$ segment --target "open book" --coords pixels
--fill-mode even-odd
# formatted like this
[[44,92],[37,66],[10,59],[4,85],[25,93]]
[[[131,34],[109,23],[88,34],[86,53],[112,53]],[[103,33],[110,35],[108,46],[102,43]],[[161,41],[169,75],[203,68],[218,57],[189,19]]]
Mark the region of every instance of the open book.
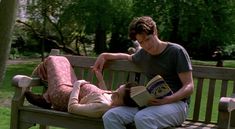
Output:
[[147,106],[148,100],[152,98],[157,98],[159,99],[169,95],[173,94],[172,90],[170,88],[163,78],[159,75],[157,75],[149,81],[146,86],[140,86],[132,87],[131,90],[131,97],[140,107]]

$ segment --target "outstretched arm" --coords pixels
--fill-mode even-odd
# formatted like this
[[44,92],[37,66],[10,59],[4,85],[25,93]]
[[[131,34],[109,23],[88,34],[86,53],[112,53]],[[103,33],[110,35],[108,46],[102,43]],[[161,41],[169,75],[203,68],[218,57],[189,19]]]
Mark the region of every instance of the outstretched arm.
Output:
[[97,71],[94,71],[98,81],[98,86],[100,89],[107,90],[107,88],[105,82],[103,78],[103,76],[101,72],[96,70]]
[[107,60],[119,60],[117,59],[124,60],[130,60],[130,61],[132,60],[131,55],[124,53],[104,53],[100,54],[97,58],[97,59],[95,63],[93,67],[92,65],[92,67],[94,71],[98,71],[102,72],[103,68],[104,65]]

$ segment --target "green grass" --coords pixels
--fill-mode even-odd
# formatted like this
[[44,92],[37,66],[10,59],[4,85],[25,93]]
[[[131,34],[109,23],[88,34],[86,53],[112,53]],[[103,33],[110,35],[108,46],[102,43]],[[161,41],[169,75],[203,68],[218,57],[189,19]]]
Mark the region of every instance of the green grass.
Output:
[[[10,121],[10,102],[13,95],[14,90],[12,86],[11,85],[11,80],[13,76],[19,74],[30,75],[33,70],[37,65],[40,62],[30,62],[32,63],[23,64],[11,65],[7,66],[7,69],[5,78],[3,82],[3,86],[0,87],[0,114],[1,118],[0,123],[0,129],[9,129]],[[193,64],[202,65],[213,65],[213,66],[217,63],[214,61],[200,61],[192,60]],[[224,66],[227,67],[234,67],[235,69],[235,61],[230,60],[228,61],[224,61]],[[200,113],[201,114],[205,113],[205,101],[204,103],[203,101],[202,106]],[[203,98],[206,98],[206,95],[208,91],[208,89],[203,89]],[[214,105],[214,107],[213,111],[218,109],[218,101],[216,101]],[[219,85],[218,83],[215,94],[219,92],[218,89],[220,89]],[[218,100],[219,96],[219,94],[214,98]],[[189,116],[191,117],[192,111],[190,110]],[[193,107],[193,103],[195,102],[191,102],[191,107]],[[30,129],[35,129],[39,127],[33,127]],[[218,115],[216,114],[212,115],[214,116],[214,117]],[[216,120],[218,118],[213,118],[213,120]],[[193,97],[196,95],[194,94],[191,96]],[[60,129],[58,128],[51,128],[54,129]]]
[[[204,61],[196,60],[192,60],[192,63],[195,65],[201,65],[212,66],[216,66],[216,61]],[[226,67],[235,68],[235,61],[233,60],[225,60],[224,63],[224,67]]]
[[[9,129],[10,127],[10,103],[12,96],[13,98],[14,91],[14,87],[11,86],[11,80],[14,75],[20,74],[27,75],[31,75],[31,73],[36,66],[37,66],[39,62],[33,62],[25,64],[20,64],[8,65],[7,68],[5,77],[3,82],[3,86],[0,87],[0,114],[1,118],[0,123],[0,129]],[[36,126],[31,128],[29,129],[37,129],[40,127]],[[57,128],[53,127],[49,129],[60,129],[62,128]]]
[[[207,96],[208,98],[209,85],[209,81],[210,80],[206,79],[205,78],[203,87],[201,103],[199,116],[200,120],[204,121],[203,120],[205,119],[205,115],[207,106],[206,104],[207,102],[205,101],[208,101]],[[221,81],[216,81],[215,89],[214,93],[212,115],[212,121],[215,122],[217,121],[218,112],[218,108],[220,97],[221,87],[222,81],[220,80]],[[197,87],[197,81],[194,81],[195,86],[195,90],[193,91],[196,91],[192,94],[191,99],[190,107],[194,107],[196,93]],[[232,94],[233,88],[233,84],[230,82],[229,81],[227,92],[227,96],[233,95]],[[189,118],[191,119],[193,116],[192,117],[193,111],[191,108],[189,111]],[[211,101],[213,100],[208,100]]]
[[9,129],[10,121],[10,108],[4,107],[0,107],[0,114],[1,118],[0,123],[0,128],[3,129]]

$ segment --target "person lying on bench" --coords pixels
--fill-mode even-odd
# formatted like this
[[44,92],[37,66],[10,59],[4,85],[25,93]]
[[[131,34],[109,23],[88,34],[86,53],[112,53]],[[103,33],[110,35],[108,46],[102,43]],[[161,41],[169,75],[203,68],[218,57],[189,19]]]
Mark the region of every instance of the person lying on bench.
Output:
[[[97,79],[99,82],[98,87],[84,80],[77,80],[75,73],[69,62],[66,57],[58,56],[50,56],[36,68],[33,73],[33,76],[37,76],[48,83],[48,87],[46,91],[43,95],[39,95],[35,94],[30,91],[25,92],[26,99],[32,104],[44,108],[49,109],[53,109],[61,111],[67,111],[71,113],[91,117],[100,117],[109,109],[113,107],[124,105],[133,107],[137,107],[137,105],[130,97],[130,88],[137,85],[136,83],[129,83],[121,85],[116,91],[110,91],[105,89],[107,89],[104,82],[102,74],[96,70],[95,72]],[[29,84],[32,78],[26,77],[24,79],[25,85]]]

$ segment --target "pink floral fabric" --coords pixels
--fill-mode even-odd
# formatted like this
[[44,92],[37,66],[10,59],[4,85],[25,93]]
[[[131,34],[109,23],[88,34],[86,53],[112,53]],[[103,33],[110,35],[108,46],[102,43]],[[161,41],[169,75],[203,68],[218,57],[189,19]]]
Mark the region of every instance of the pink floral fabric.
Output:
[[[69,62],[66,57],[58,56],[49,56],[45,61],[38,66],[34,72],[35,75],[37,75],[43,80],[48,82],[48,87],[47,91],[43,94],[44,98],[49,102],[50,102],[55,110],[66,111],[67,111],[67,109],[69,98],[71,92],[73,87],[73,83],[77,80],[75,73]],[[94,85],[88,83],[88,84],[83,85],[80,89],[79,100],[88,94],[93,93],[98,93],[102,94],[104,91],[98,88]]]

